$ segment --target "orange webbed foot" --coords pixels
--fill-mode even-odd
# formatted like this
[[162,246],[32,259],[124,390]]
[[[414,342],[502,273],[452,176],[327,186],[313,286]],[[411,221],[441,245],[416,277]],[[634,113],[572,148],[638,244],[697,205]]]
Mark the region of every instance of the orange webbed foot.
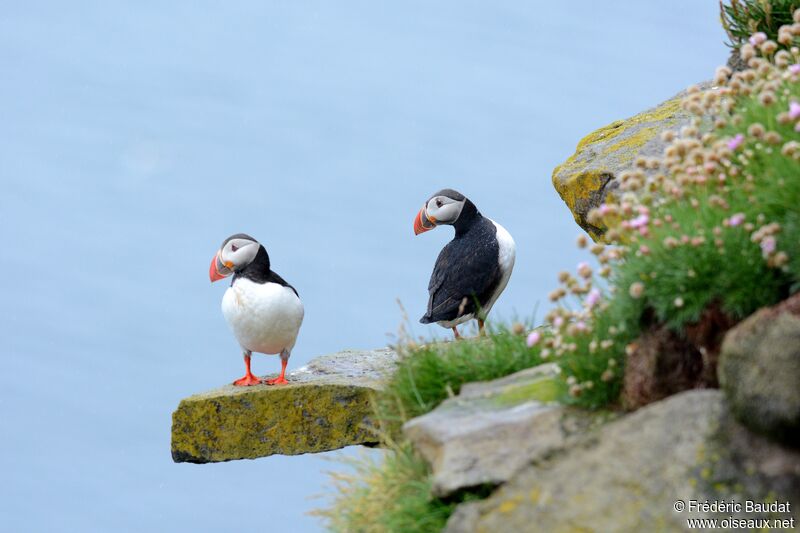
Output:
[[234,381],[233,384],[235,386],[250,386],[260,384],[261,380],[253,374],[248,374],[243,377]]
[[283,376],[278,376],[280,377],[265,380],[264,383],[265,383],[269,385],[278,385],[289,384],[289,381]]

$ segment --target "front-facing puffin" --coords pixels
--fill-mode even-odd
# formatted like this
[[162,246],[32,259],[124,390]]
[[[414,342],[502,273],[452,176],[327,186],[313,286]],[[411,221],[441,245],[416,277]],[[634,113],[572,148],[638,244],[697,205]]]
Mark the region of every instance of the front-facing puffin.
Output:
[[211,262],[209,274],[212,283],[233,274],[233,279],[222,300],[222,311],[243,351],[246,368],[246,375],[232,383],[237,386],[255,385],[262,381],[250,372],[251,353],[280,354],[282,367],[279,377],[265,381],[269,384],[286,384],[285,371],[304,316],[304,309],[296,290],[270,268],[270,261],[266,249],[252,237],[244,234],[235,234],[225,240]]
[[452,328],[456,338],[460,337],[457,326],[475,317],[479,322],[479,333],[484,333],[484,321],[492,307],[508,283],[515,262],[515,243],[507,230],[492,220],[483,216],[472,202],[462,194],[452,189],[443,189],[432,196],[419,211],[413,224],[416,236],[443,224],[454,226],[455,236],[442,250],[438,257],[428,286],[429,296],[427,311],[419,321],[424,324],[435,322],[446,328]]

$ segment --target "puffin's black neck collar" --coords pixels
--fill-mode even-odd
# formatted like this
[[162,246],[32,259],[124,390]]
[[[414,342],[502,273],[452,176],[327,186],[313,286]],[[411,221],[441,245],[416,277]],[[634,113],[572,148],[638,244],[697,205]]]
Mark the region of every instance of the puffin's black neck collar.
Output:
[[255,257],[250,263],[240,270],[235,271],[231,285],[239,277],[246,278],[256,283],[264,283],[270,280],[270,273],[271,273],[269,257],[263,245],[259,244],[259,248]]
[[276,273],[271,270],[269,257],[264,247],[259,244],[259,249],[253,261],[241,270],[235,272],[231,283],[231,287],[238,278],[245,278],[255,283],[261,284],[268,283],[275,283],[289,288],[299,297],[297,290]]
[[452,224],[455,229],[455,233],[456,237],[466,234],[475,224],[483,218],[477,208],[469,199],[465,199],[465,202],[461,212],[457,220]]

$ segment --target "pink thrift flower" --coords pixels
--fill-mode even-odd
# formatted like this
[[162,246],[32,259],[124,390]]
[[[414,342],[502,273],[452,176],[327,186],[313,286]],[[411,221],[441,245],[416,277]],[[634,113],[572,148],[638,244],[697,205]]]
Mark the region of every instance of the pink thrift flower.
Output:
[[735,137],[728,141],[727,146],[730,150],[735,150],[740,147],[744,140],[744,135],[740,133],[735,136]]
[[649,217],[647,214],[643,214],[635,218],[630,221],[630,227],[636,228],[640,228],[647,225],[649,221]]
[[795,120],[800,117],[800,103],[799,103],[795,101],[791,101],[789,107],[789,113],[788,111],[789,117],[793,120]]
[[749,43],[753,46],[757,46],[761,44],[768,39],[764,32],[758,32],[754,34],[749,38]]
[[800,64],[793,64],[788,67],[789,72],[792,74],[800,74]]
[[526,343],[528,347],[532,347],[538,343],[541,339],[541,334],[537,331],[533,331],[528,335]]
[[644,284],[641,282],[635,282],[630,285],[629,289],[629,293],[632,298],[637,299],[643,295],[645,288]]
[[563,317],[559,316],[557,316],[553,321],[553,325],[558,328],[559,328],[563,325],[564,321]]
[[762,250],[763,256],[769,256],[775,251],[776,247],[776,241],[774,237],[768,236],[763,239],[760,244]]
[[585,322],[583,321],[579,321],[575,323],[575,327],[577,331],[586,331],[587,327]]
[[599,302],[601,298],[601,293],[597,288],[593,288],[588,294],[585,301],[587,306],[592,309]]
[[800,122],[796,123],[794,129],[796,132],[800,132]]
[[742,213],[737,213],[733,215],[727,220],[728,225],[733,227],[738,226],[743,223],[745,219],[745,215]]

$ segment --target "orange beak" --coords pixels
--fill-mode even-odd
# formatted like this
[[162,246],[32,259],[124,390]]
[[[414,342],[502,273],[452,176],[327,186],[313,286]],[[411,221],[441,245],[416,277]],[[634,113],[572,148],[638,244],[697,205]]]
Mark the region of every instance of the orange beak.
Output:
[[212,259],[209,271],[210,282],[214,282],[224,278],[232,272],[220,262],[219,251]]
[[416,216],[414,220],[414,232],[416,236],[422,233],[430,230],[434,228],[436,224],[436,220],[427,215],[425,206],[422,207]]

